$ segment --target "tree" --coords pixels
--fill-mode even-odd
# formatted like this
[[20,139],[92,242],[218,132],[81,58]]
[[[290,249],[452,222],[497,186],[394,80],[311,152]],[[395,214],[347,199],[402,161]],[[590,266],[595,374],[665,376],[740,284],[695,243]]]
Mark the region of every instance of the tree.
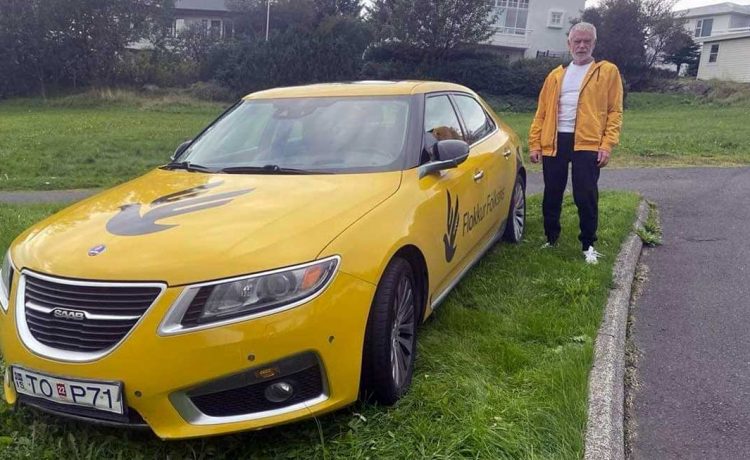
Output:
[[315,9],[318,15],[319,19],[332,16],[344,16],[359,17],[363,9],[363,5],[361,0],[314,0]]
[[679,76],[683,64],[687,64],[688,69],[697,65],[700,55],[700,45],[694,41],[692,37],[688,32],[683,30],[681,34],[674,34],[665,45],[664,49],[663,62],[673,64],[677,66],[677,75]]
[[493,32],[492,27],[497,19],[497,12],[494,7],[494,1],[482,0],[376,0],[368,10],[368,16],[381,41],[388,40],[396,40],[425,50],[431,54],[440,55],[460,45],[481,43],[489,39]]
[[268,12],[270,35],[281,34],[288,31],[309,32],[317,26],[317,16],[314,0],[271,0],[269,9],[268,0],[228,0],[226,4],[232,10],[238,13],[239,17],[235,22],[235,32],[241,36],[259,39],[266,36],[266,25]]
[[159,15],[174,0],[0,0],[0,43],[5,44],[0,51],[0,62],[4,63],[3,73],[9,72],[10,85],[6,78],[0,78],[7,85],[4,94],[18,94],[30,89],[29,81],[34,81],[42,96],[46,97],[48,83],[64,84],[93,83],[106,83],[112,80],[119,57],[128,44],[136,41],[145,36],[153,18]]
[[675,16],[672,10],[676,0],[603,0],[598,6],[585,9],[581,19],[596,25],[598,38],[594,54],[597,58],[612,61],[618,66],[629,84],[636,87],[649,77],[649,72],[663,54],[667,43],[684,30],[684,20]]

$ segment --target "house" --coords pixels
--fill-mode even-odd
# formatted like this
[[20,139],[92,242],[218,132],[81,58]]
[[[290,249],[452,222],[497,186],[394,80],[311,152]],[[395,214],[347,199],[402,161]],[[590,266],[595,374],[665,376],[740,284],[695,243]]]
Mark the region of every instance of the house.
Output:
[[702,80],[715,79],[750,83],[750,28],[743,31],[712,36],[703,39],[703,44],[699,64],[697,78]]
[[224,0],[175,0],[175,17],[172,28],[173,34],[176,34],[190,27],[199,27],[208,35],[215,38],[227,38],[233,36],[234,30],[233,14],[226,5]]
[[502,53],[510,60],[516,60],[522,58],[532,58],[541,56],[568,57],[569,53],[566,46],[567,34],[571,24],[570,19],[579,17],[585,6],[585,0],[494,0],[499,15],[495,28],[495,32],[489,41],[490,44],[501,49]]
[[677,11],[677,15],[687,20],[686,27],[696,42],[702,45],[697,77],[699,79],[716,79],[746,82],[750,82],[750,5],[741,5],[728,2]]

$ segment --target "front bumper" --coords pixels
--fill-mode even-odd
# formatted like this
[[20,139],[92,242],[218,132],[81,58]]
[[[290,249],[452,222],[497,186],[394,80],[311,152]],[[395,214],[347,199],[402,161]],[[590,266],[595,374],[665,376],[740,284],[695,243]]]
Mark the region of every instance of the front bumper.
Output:
[[[17,294],[18,283],[14,283],[8,313],[0,313],[0,347],[6,363],[42,373],[66,378],[123,382],[124,398],[133,418],[139,416],[162,439],[171,439],[213,435],[268,427],[331,411],[354,402],[358,396],[364,333],[375,286],[339,271],[332,282],[320,296],[296,308],[267,316],[219,327],[163,337],[156,334],[160,323],[183,287],[168,288],[119,346],[102,358],[89,362],[65,362],[39,356],[27,348],[20,339],[16,326]],[[216,417],[202,412],[186,400],[213,387],[226,391],[226,382],[253,379],[252,375],[270,366],[274,368],[299,356],[307,356],[307,367],[311,355],[318,364],[322,381],[322,395],[273,410]],[[5,399],[14,405],[19,399],[11,380],[4,378]],[[52,412],[60,408],[54,406],[41,408]],[[238,397],[238,392],[228,392],[227,397]]]

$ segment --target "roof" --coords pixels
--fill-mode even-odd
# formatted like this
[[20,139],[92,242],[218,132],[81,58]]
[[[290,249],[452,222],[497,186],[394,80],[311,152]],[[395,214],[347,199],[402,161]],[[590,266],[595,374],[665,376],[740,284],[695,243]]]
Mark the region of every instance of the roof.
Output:
[[728,40],[737,39],[750,38],[750,30],[741,32],[725,34],[702,38],[702,42],[706,43],[709,42],[724,41]]
[[182,9],[210,11],[219,11],[226,12],[230,11],[226,5],[224,0],[175,0],[175,9]]
[[729,14],[733,13],[745,15],[750,15],[750,5],[741,5],[730,2],[724,2],[710,5],[687,9],[675,11],[675,13],[681,13],[683,18],[689,18],[703,16],[707,16],[723,14]]
[[249,94],[245,99],[299,98],[306,97],[351,96],[387,96],[419,94],[440,91],[471,91],[467,88],[453,83],[424,81],[358,81],[354,82],[315,84],[311,85],[271,89]]

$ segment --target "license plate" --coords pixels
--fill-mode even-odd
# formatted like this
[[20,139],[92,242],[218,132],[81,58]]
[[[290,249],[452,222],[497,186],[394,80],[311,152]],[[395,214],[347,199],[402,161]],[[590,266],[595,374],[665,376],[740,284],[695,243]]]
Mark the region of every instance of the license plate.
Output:
[[104,382],[85,380],[79,380],[56,377],[27,370],[13,365],[12,371],[15,388],[18,393],[63,404],[97,409],[123,415],[124,409],[122,398],[122,384],[117,382]]

